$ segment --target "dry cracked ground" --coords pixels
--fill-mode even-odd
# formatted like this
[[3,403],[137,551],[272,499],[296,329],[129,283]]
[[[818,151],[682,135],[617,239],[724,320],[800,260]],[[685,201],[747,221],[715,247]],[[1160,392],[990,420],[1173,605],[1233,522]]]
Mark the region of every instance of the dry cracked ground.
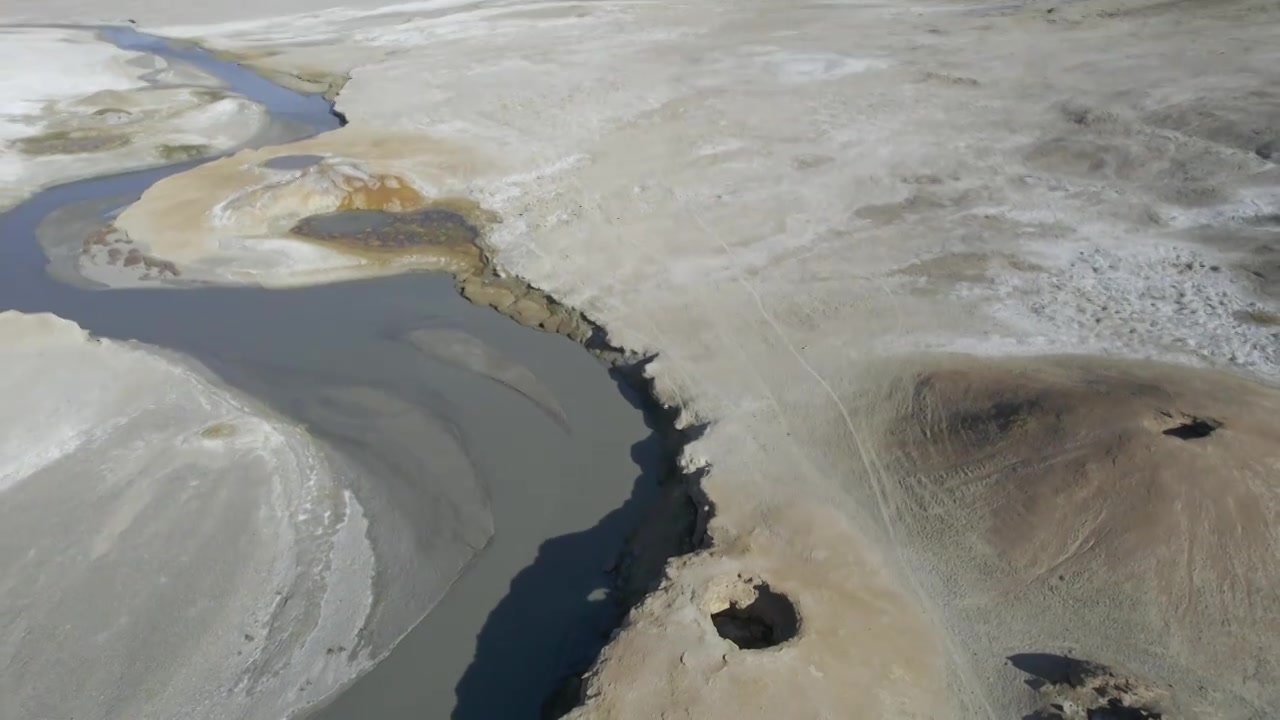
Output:
[[[427,2],[381,7],[367,0],[328,10],[297,0],[181,6],[150,0],[13,0],[1,12],[11,20],[133,20],[150,33],[199,41],[295,86],[333,90],[347,126],[301,143],[217,161],[158,183],[116,223],[148,251],[207,282],[293,284],[404,269],[287,235],[301,216],[335,210],[367,189],[408,187],[417,198],[466,199],[496,218],[483,239],[494,263],[599,322],[612,344],[654,359],[645,370],[691,438],[680,459],[705,523],[697,551],[673,558],[588,674],[572,718],[1260,718],[1280,716],[1280,354],[1280,5],[1260,0],[957,2]],[[266,157],[319,155],[325,162],[282,179],[260,171]],[[361,209],[388,210],[373,191]]]

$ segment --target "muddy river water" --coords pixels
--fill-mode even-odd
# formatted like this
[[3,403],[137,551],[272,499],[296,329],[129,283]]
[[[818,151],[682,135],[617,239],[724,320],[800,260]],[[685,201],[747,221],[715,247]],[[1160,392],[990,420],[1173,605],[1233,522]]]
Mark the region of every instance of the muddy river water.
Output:
[[[69,232],[70,219],[103,218],[132,202],[150,183],[195,165],[188,164],[81,181],[46,190],[0,217],[0,311],[52,312],[99,336],[140,341],[184,354],[207,366],[224,381],[301,424],[329,451],[360,470],[350,488],[366,511],[376,559],[373,606],[390,615],[424,606],[393,595],[414,590],[398,576],[420,574],[434,540],[433,497],[475,482],[486,501],[472,511],[491,520],[493,533],[437,604],[403,639],[380,638],[390,654],[312,715],[329,719],[533,718],[561,678],[590,660],[619,618],[610,596],[610,569],[656,482],[659,445],[634,396],[595,359],[565,337],[536,332],[461,299],[446,275],[421,274],[287,290],[240,287],[106,289],[77,286],[55,279],[38,239]],[[194,65],[271,110],[275,123],[259,144],[275,143],[338,127],[326,101],[292,92],[194,48],[177,48],[129,31],[111,30],[106,36],[117,44]],[[483,354],[502,372],[483,374],[452,360],[458,343]]]

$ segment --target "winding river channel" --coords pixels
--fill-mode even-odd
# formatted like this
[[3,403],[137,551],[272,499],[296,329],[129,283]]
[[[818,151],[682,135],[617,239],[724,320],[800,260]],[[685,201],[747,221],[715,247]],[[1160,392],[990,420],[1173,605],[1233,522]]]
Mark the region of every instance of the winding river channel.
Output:
[[[660,445],[632,393],[585,350],[564,337],[537,332],[459,298],[449,275],[424,273],[287,290],[235,287],[104,289],[59,281],[40,242],[104,220],[132,202],[154,182],[199,164],[191,162],[156,169],[82,180],[45,190],[0,217],[0,310],[55,313],[98,336],[146,343],[193,358],[225,382],[301,426],[353,472],[345,481],[365,511],[376,564],[367,633],[380,660],[360,677],[342,682],[324,705],[293,709],[327,719],[538,718],[543,702],[564,676],[589,662],[618,621],[618,606],[610,599],[610,569],[656,484]],[[337,128],[339,122],[324,99],[293,92],[205,52],[114,27],[102,32],[114,44],[196,67],[270,110],[273,123],[257,144],[276,144]],[[444,529],[480,539],[460,576],[435,578],[432,550]],[[442,345],[460,342],[481,350],[507,372],[497,378],[450,360]],[[440,496],[475,497],[465,517],[437,518]],[[525,378],[522,388],[501,378]]]

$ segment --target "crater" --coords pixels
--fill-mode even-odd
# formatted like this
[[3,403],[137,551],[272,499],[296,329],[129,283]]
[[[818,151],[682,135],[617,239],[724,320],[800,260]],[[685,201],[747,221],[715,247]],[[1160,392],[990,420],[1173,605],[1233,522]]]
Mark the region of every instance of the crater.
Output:
[[793,603],[784,595],[771,589],[767,582],[750,582],[739,579],[728,587],[712,593],[707,606],[713,624],[718,634],[736,645],[739,649],[754,650],[777,646],[795,637],[799,629],[799,617]]

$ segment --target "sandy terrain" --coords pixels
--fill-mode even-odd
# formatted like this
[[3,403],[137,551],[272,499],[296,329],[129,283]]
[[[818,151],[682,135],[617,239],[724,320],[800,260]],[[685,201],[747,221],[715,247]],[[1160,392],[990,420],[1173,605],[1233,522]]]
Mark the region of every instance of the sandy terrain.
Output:
[[97,38],[91,30],[0,27],[0,63],[13,70],[0,79],[0,209],[11,207],[40,188],[83,177],[161,165],[211,155],[241,145],[265,128],[266,114],[258,104],[220,89],[221,82],[190,65],[168,61],[149,54],[122,50]]
[[[952,628],[964,628],[979,676],[998,677],[1005,658],[1067,646],[1072,654],[1119,668],[1136,668],[1157,679],[1165,696],[1157,706],[1174,717],[1267,717],[1280,701],[1274,680],[1280,668],[1270,647],[1280,632],[1280,603],[1273,564],[1280,547],[1280,428],[1275,422],[1280,392],[1230,375],[1173,366],[1061,357],[997,361],[945,356],[888,368],[870,392],[846,399],[850,406],[877,408],[856,424],[869,446],[875,474],[869,488],[853,483],[849,490],[885,511],[895,539],[918,563]],[[995,685],[990,692],[1001,700],[1017,700],[1024,687]]]
[[[341,473],[309,436],[213,382],[199,368],[144,346],[93,339],[74,324],[52,316],[0,313],[4,405],[0,412],[0,528],[0,622],[5,638],[0,647],[0,715],[9,718],[79,718],[170,717],[277,718],[322,696],[370,665],[375,658],[358,637],[370,608],[374,561],[362,507],[339,483]],[[75,692],[67,692],[66,678],[75,678]]]
[[[589,676],[575,717],[1015,718],[1093,681],[1045,671],[1025,658],[1074,655],[1133,675],[1106,690],[1179,717],[1259,718],[1280,714],[1280,672],[1271,659],[1277,634],[1276,501],[1277,255],[1280,9],[1256,0],[1204,3],[1103,0],[1063,3],[885,5],[873,3],[420,3],[364,13],[348,8],[284,23],[209,4],[195,14],[152,0],[94,3],[102,16],[127,14],[154,31],[196,38],[299,75],[352,75],[336,101],[351,125],[292,150],[370,163],[391,161],[378,138],[415,136],[395,153],[396,174],[426,197],[467,197],[500,218],[485,237],[499,264],[599,320],[615,345],[658,356],[647,368],[661,400],[681,409],[680,425],[702,428],[682,458],[709,516],[703,550],[672,560],[662,585],[638,606]],[[212,233],[205,212],[243,190],[241,169],[225,183],[174,179],[146,194],[121,224],[156,252],[180,230],[206,240],[186,262],[227,260],[298,206],[265,204],[252,231]],[[1080,353],[1178,362],[1187,368],[1041,356]],[[293,262],[249,262],[264,283],[287,281]],[[350,265],[349,259],[316,255],[315,278]],[[254,14],[300,12],[296,2],[263,0]],[[1029,667],[1052,676],[1044,698],[1027,686]],[[36,17],[62,5],[19,2],[11,12]],[[191,177],[220,178],[233,159],[194,172]],[[200,212],[173,214],[175,196]]]

